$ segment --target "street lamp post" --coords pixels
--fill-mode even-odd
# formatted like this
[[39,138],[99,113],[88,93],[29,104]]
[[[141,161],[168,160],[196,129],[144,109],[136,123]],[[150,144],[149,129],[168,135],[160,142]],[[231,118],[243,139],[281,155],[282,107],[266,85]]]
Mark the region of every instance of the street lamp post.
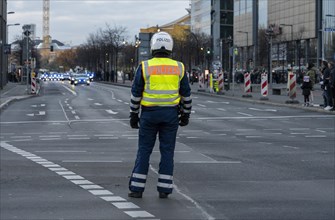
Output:
[[[3,89],[4,83],[4,79],[8,79],[6,78],[8,77],[3,74],[7,71],[4,71],[4,67],[7,67],[7,55],[5,59],[5,57],[3,47],[4,49],[4,44],[7,44],[7,27],[6,22],[7,24],[7,19],[5,15],[5,18],[1,12],[0,19],[0,33],[1,31],[0,39],[0,70],[0,89]],[[9,14],[13,14],[16,12],[11,11],[6,13],[7,15]],[[4,23],[4,27],[3,25]]]
[[[248,70],[248,64],[247,66],[248,58],[248,36],[249,32],[243,31],[237,31],[238,33],[242,33],[246,34],[246,67]],[[242,56],[242,66],[243,64],[243,54]]]
[[295,54],[295,48],[293,40],[293,24],[280,24],[280,26],[286,26],[290,27],[291,33],[291,43],[293,48],[292,52],[293,52],[292,60],[294,60]]

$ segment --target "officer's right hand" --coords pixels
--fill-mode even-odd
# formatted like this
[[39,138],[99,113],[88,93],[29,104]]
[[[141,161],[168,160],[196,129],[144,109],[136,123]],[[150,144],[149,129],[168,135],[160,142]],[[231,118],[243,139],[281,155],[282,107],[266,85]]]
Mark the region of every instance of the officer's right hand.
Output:
[[131,113],[130,116],[130,124],[131,128],[135,129],[139,129],[139,124],[138,126],[139,120],[138,113]]

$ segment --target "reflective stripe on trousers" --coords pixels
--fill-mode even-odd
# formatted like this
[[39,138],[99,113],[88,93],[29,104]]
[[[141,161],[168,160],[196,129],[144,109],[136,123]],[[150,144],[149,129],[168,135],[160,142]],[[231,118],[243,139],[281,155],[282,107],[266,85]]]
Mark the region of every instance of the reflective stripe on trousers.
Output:
[[[159,145],[161,156],[159,167],[159,176],[157,186],[157,190],[160,192],[171,193],[173,188],[174,148],[175,150],[176,137],[178,126],[178,110],[174,107],[167,107],[161,109],[152,111],[148,110],[142,111],[140,119],[140,125],[137,156],[131,178],[130,177],[129,188],[132,191],[144,191],[147,174],[148,173],[150,156],[155,144],[157,133],[159,138]],[[139,178],[144,177],[146,178]]]

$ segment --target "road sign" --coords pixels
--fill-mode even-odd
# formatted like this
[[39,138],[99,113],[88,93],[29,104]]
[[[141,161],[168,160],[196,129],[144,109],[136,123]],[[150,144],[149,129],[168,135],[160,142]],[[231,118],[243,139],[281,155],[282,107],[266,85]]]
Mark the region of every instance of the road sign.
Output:
[[329,32],[335,32],[335,28],[325,28],[324,31]]

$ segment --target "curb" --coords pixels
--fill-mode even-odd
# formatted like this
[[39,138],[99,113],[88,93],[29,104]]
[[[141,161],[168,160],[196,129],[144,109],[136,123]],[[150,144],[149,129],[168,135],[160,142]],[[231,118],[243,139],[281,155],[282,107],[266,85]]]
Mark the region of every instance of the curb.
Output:
[[335,115],[335,112],[333,111],[325,111],[327,110],[305,107],[303,107],[298,104],[288,104],[282,103],[272,102],[268,100],[257,100],[245,98],[241,98],[233,96],[222,95],[211,93],[204,92],[200,91],[192,91],[192,94],[200,94],[208,96],[221,97],[227,98],[228,99],[241,101],[245,102],[261,104],[268,105],[284,107],[288,107],[298,109],[306,110],[311,111],[324,113],[333,114]]
[[24,95],[22,96],[15,96],[11,97],[3,103],[0,106],[0,111],[4,110],[8,105],[16,101],[17,101],[30,98],[32,97],[36,97],[32,95]]

